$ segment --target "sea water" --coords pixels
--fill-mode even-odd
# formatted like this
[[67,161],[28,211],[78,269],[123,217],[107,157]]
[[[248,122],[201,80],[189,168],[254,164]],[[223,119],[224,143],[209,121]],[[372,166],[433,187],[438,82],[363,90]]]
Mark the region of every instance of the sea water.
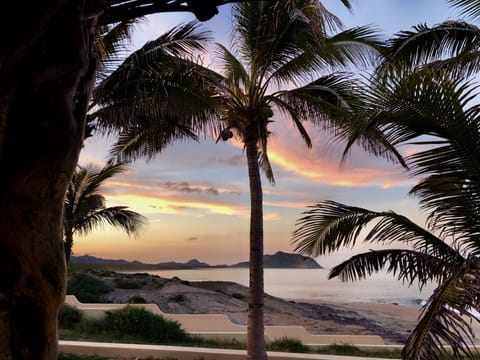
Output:
[[[265,293],[286,299],[301,299],[341,303],[350,302],[367,302],[390,303],[406,306],[419,307],[422,301],[430,296],[436,284],[429,284],[420,291],[417,284],[410,286],[399,281],[390,274],[376,274],[366,279],[353,282],[343,282],[338,279],[328,279],[329,270],[323,269],[265,269],[264,273],[265,283]],[[183,280],[192,281],[229,281],[248,286],[248,268],[214,268],[212,269],[170,270],[146,271],[150,273],[165,278],[177,277]]]

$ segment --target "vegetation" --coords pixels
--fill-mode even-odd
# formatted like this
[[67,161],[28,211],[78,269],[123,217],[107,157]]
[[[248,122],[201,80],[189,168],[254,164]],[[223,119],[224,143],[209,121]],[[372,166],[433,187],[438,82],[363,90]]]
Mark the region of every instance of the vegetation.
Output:
[[108,359],[104,357],[85,355],[78,355],[74,354],[66,353],[61,352],[58,357],[58,360],[108,360]]
[[289,352],[300,353],[305,353],[310,351],[300,340],[285,337],[283,338],[277,339],[268,344],[267,349],[271,351]]
[[[408,338],[403,354],[405,359],[473,358],[475,351],[467,346],[474,342],[470,322],[479,320],[471,311],[480,311],[480,238],[480,190],[480,110],[476,104],[477,96],[473,84],[462,78],[456,78],[449,72],[425,66],[419,71],[408,73],[403,66],[398,73],[390,69],[385,82],[382,78],[373,85],[362,114],[365,118],[364,129],[381,128],[390,142],[397,145],[412,142],[423,149],[406,158],[410,173],[420,179],[409,193],[418,197],[422,208],[427,214],[426,227],[421,227],[406,217],[391,211],[378,212],[325,200],[311,207],[298,222],[293,238],[299,252],[315,256],[330,253],[344,247],[353,247],[358,240],[370,244],[390,245],[396,243],[400,247],[368,251],[354,256],[333,268],[329,277],[338,277],[345,281],[356,281],[384,269],[409,285],[417,281],[421,289],[428,281],[439,284],[428,300],[417,326]],[[444,344],[452,347],[451,353],[446,350]]]
[[67,290],[67,294],[74,295],[81,302],[86,302],[95,303],[102,302],[103,295],[108,293],[112,291],[113,289],[105,284],[104,282],[91,276],[86,273],[80,272],[75,272],[70,275],[68,281]]
[[165,343],[179,343],[187,340],[187,335],[178,322],[166,319],[159,315],[154,314],[144,308],[131,306],[127,306],[118,310],[106,312],[106,316],[102,321],[102,326],[103,330],[114,334],[118,339],[127,334],[137,336],[146,341]]
[[81,321],[83,320],[83,312],[74,306],[72,306],[68,304],[64,304],[64,305],[60,314],[59,321],[59,327],[64,328],[71,328],[73,327]]
[[67,326],[63,326],[63,337],[82,339],[100,339],[106,341],[112,341],[129,342],[136,341],[144,343],[167,344],[178,344],[185,343],[189,338],[178,322],[169,320],[159,315],[154,314],[143,308],[128,305],[122,309],[106,312],[105,318],[99,319],[88,319],[82,318],[80,322],[71,323]]
[[146,299],[141,296],[136,295],[131,297],[130,297],[127,302],[129,304],[145,304],[147,303]]
[[80,167],[74,172],[65,197],[64,214],[64,232],[65,254],[68,263],[72,251],[74,234],[84,235],[90,232],[95,228],[108,224],[122,229],[129,235],[133,235],[137,236],[146,222],[146,218],[138,213],[130,210],[125,206],[121,206],[107,207],[105,197],[99,193],[100,188],[104,181],[121,172],[125,171],[125,165],[121,163],[115,164],[109,163],[100,170],[92,165]]
[[[142,308],[129,306],[107,313],[105,318],[97,320],[85,319],[81,314],[77,321],[78,310],[68,306],[64,309],[64,313],[75,313],[75,320],[60,322],[62,339],[87,340],[111,342],[130,342],[154,344],[165,344],[195,346],[218,348],[239,349],[246,349],[246,344],[235,340],[227,341],[208,340],[198,336],[192,336],[184,332],[177,322],[168,320],[159,315],[154,314]],[[347,355],[365,357],[399,358],[400,351],[386,350],[361,350],[351,345],[343,344],[335,344],[317,349],[311,349],[302,344],[299,340],[288,338],[280,338],[267,345],[269,351]],[[91,358],[79,356],[62,354],[58,359],[86,360]]]
[[[250,230],[250,272],[248,358],[258,360],[265,359],[263,308],[263,196],[260,169],[264,169],[267,179],[273,183],[274,179],[268,156],[269,124],[276,120],[279,111],[291,122],[307,145],[311,147],[311,141],[304,124],[307,120],[316,125],[330,123],[343,117],[355,101],[355,87],[348,75],[331,72],[343,70],[352,65],[367,64],[379,43],[373,30],[366,26],[342,31],[340,21],[316,0],[297,0],[286,2],[243,2],[233,7],[233,28],[235,48],[231,51],[217,43],[217,56],[222,73],[217,73],[192,62],[192,53],[203,49],[207,36],[191,23],[172,30],[146,45],[127,58],[124,63],[96,88],[93,99],[101,108],[93,114],[101,128],[107,131],[121,130],[119,140],[114,149],[118,160],[129,160],[143,156],[151,158],[161,151],[173,140],[194,137],[198,133],[209,133],[214,129],[218,135],[217,141],[234,138],[243,144],[247,158],[251,203]],[[349,1],[341,1],[348,7]]]
[[389,349],[366,350],[362,349],[350,344],[331,344],[331,345],[317,349],[315,352],[320,354],[324,354],[344,356],[353,356],[362,358],[369,357],[382,358],[393,359],[397,359],[401,358],[401,350]]
[[[1,86],[0,117],[0,166],[2,173],[0,224],[1,272],[10,276],[0,287],[0,299],[10,299],[3,303],[0,324],[2,342],[0,358],[53,359],[57,354],[57,321],[64,297],[67,272],[62,242],[63,208],[67,187],[76,167],[86,131],[87,113],[98,64],[98,27],[112,24],[153,13],[170,12],[193,12],[201,20],[209,19],[217,13],[217,6],[227,2],[222,0],[206,4],[198,0],[175,2],[160,0],[148,6],[142,1],[91,0],[86,7],[76,1],[57,1],[48,6],[40,6],[37,0],[28,0],[24,2],[0,2],[3,29],[0,33],[0,82]],[[19,16],[24,24],[21,31],[17,31]],[[28,314],[28,320],[16,314]]]

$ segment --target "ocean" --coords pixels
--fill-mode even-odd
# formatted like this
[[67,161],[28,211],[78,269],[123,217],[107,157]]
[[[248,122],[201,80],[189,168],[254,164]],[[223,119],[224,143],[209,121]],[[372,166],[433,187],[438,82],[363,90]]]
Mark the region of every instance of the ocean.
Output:
[[[365,280],[344,283],[337,279],[328,280],[328,269],[265,269],[264,273],[265,283],[265,293],[286,299],[297,299],[320,300],[336,302],[367,302],[390,303],[406,306],[419,307],[422,300],[427,299],[435,288],[434,284],[429,284],[420,292],[416,283],[409,287],[388,274],[376,274]],[[177,277],[183,280],[192,281],[229,281],[248,286],[248,269],[242,268],[216,268],[212,269],[146,271],[150,273],[165,278]]]

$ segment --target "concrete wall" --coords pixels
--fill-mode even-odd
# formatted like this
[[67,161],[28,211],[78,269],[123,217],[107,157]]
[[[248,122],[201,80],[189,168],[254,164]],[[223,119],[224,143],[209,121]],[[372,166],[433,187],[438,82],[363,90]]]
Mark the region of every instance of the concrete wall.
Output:
[[[247,330],[246,326],[234,324],[226,315],[220,314],[171,314],[162,312],[156,304],[136,304],[131,306],[137,306],[145,308],[153,313],[161,315],[168,319],[178,321],[181,325],[183,329],[189,333],[201,336],[209,339],[246,341],[247,335]],[[326,345],[334,343],[341,343],[350,344],[358,346],[371,346],[384,345],[384,341],[380,336],[374,335],[330,335],[332,334],[318,335],[310,334],[306,329],[300,326],[265,326],[265,336],[266,342],[285,337],[299,340],[304,344],[310,346]],[[67,295],[66,299],[66,303],[83,311],[85,316],[91,318],[100,318],[104,316],[105,311],[115,310],[126,306],[126,304],[94,304],[80,303],[73,295]]]

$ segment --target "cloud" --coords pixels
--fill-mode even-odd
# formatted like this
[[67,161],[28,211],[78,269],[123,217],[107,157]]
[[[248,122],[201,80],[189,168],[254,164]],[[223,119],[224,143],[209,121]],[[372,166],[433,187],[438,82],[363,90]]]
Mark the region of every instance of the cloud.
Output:
[[235,155],[227,158],[213,157],[209,157],[208,161],[212,163],[218,163],[224,165],[237,167],[235,166],[246,166],[246,160],[244,155],[242,154],[238,154],[240,155]]
[[208,187],[200,185],[191,186],[189,182],[173,182],[169,181],[158,184],[161,186],[174,191],[189,193],[206,193],[212,195],[218,195],[219,193],[218,189],[212,187]]
[[185,199],[172,196],[160,196],[149,193],[144,194],[138,193],[129,193],[131,194],[112,195],[107,198],[108,206],[128,204],[131,209],[146,215],[153,214],[179,214],[195,216],[199,216],[209,214],[218,214],[223,215],[247,217],[249,213],[247,207],[235,203],[219,202],[190,198]]
[[334,143],[330,137],[311,125],[305,124],[308,131],[311,135],[313,147],[309,150],[299,137],[288,135],[295,131],[288,122],[282,121],[285,126],[281,127],[276,123],[274,128],[275,136],[269,144],[269,158],[274,167],[280,168],[308,181],[320,184],[340,186],[364,186],[375,185],[386,188],[396,185],[403,185],[411,181],[399,165],[388,163],[385,159],[377,158],[358,147],[353,148],[347,160],[342,165],[341,161],[344,144]]

